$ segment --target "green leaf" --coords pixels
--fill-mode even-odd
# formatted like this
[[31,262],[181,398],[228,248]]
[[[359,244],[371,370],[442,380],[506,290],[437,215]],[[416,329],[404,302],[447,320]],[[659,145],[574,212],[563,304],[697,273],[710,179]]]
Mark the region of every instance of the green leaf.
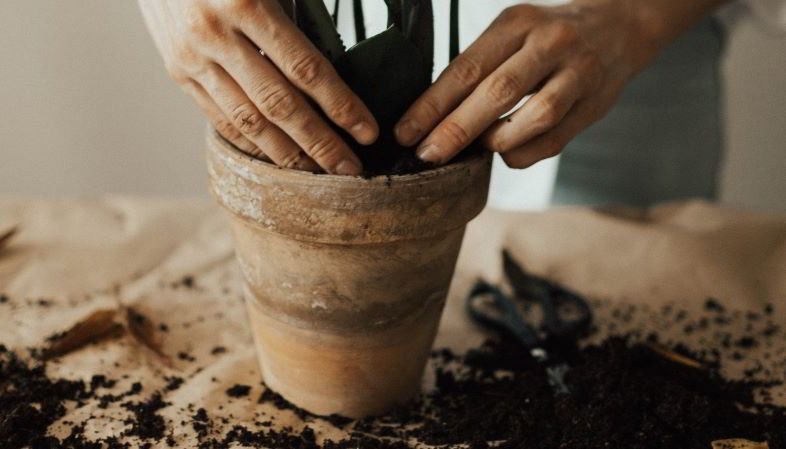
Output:
[[400,29],[403,31],[405,37],[415,45],[419,50],[426,65],[424,69],[424,75],[429,83],[431,82],[433,68],[434,50],[434,22],[432,0],[401,0],[401,15],[402,21]]
[[403,29],[402,24],[402,0],[385,0],[388,8],[388,27],[395,25],[400,29]]
[[460,51],[459,19],[459,0],[451,0],[450,7],[450,27],[449,50],[449,58],[451,62],[459,55]]
[[360,43],[348,50],[336,64],[338,70],[342,77],[365,102],[377,119],[384,121],[396,121],[418,96],[424,92],[428,85],[423,76],[425,65],[419,49],[403,35],[397,27],[393,26],[383,32]]
[[340,8],[341,0],[335,0],[334,7],[332,14],[332,18],[335,26],[338,27],[338,23],[339,17]]
[[366,40],[366,31],[363,4],[362,0],[354,0],[353,5],[353,13],[354,15],[356,42],[360,42]]
[[402,34],[396,26],[392,26],[383,32],[360,43],[348,50],[336,64],[337,70],[350,87],[364,102],[378,121],[380,129],[380,135],[374,150],[367,150],[357,145],[355,149],[364,160],[364,152],[375,151],[380,158],[379,150],[391,151],[390,156],[395,155],[391,150],[400,149],[393,135],[393,130],[396,123],[413,102],[427,89],[430,83],[424,76],[428,67],[422,58],[420,50]]
[[332,17],[326,6],[322,0],[296,0],[296,15],[297,25],[312,42],[330,61],[334,62],[344,54],[345,48],[336,27]]
[[431,84],[434,50],[434,35],[433,10],[431,0],[384,0],[388,7],[388,29],[373,37],[362,39],[365,33],[361,0],[354,0],[356,34],[361,38],[358,44],[345,51],[336,30],[335,23],[321,0],[297,0],[298,24],[306,34],[333,62],[338,72],[348,85],[363,101],[378,121],[380,129],[380,136],[373,148],[368,149],[358,144],[342,130],[336,128],[358,154],[367,169],[390,166],[406,158],[417,159],[411,149],[399,146],[394,137],[394,126],[404,113]]

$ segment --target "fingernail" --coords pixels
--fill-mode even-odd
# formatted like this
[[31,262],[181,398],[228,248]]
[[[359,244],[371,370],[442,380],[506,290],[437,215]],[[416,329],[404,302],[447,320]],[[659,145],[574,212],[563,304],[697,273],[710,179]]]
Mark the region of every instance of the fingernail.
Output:
[[361,171],[360,166],[352,160],[343,160],[337,164],[334,170],[335,174],[349,176],[356,176],[360,175]]
[[376,133],[373,127],[367,122],[363,121],[351,127],[351,132],[353,136],[360,144],[367,145],[372,144],[376,139]]
[[420,147],[416,152],[417,156],[421,159],[427,162],[439,163],[441,159],[441,153],[440,149],[437,145],[433,144],[427,144]]
[[420,136],[422,130],[411,120],[407,119],[399,123],[396,127],[395,132],[397,139],[401,145],[410,146],[415,144]]
[[320,172],[321,168],[315,161],[308,157],[302,156],[295,166],[296,170],[306,171],[314,173]]

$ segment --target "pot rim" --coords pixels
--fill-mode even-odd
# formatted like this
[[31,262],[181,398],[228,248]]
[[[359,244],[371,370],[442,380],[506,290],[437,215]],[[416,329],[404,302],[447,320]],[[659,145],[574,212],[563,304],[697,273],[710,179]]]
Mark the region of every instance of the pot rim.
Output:
[[480,161],[493,157],[491,153],[485,152],[467,157],[463,160],[420,172],[416,173],[399,175],[378,175],[370,177],[339,175],[320,173],[316,173],[281,167],[254,157],[247,154],[228,141],[213,128],[209,126],[208,131],[209,137],[217,144],[237,158],[255,167],[269,172],[273,171],[291,178],[295,181],[299,180],[303,181],[308,180],[312,182],[317,179],[333,184],[339,183],[345,185],[363,185],[367,187],[369,183],[378,184],[388,187],[393,183],[400,185],[419,183],[465,169],[469,166],[475,165]]

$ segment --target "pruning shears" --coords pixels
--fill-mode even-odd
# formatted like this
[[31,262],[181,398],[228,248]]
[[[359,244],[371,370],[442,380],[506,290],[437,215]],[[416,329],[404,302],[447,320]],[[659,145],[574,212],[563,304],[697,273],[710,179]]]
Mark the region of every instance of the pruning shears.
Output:
[[[592,311],[587,301],[579,295],[553,282],[528,274],[516,262],[506,250],[503,254],[504,271],[513,291],[513,297],[507,295],[499,288],[483,280],[478,281],[467,298],[466,307],[471,318],[480,325],[513,338],[537,360],[544,363],[548,361],[549,356],[544,348],[546,339],[555,337],[559,338],[578,337],[591,328],[593,317]],[[552,386],[557,393],[568,393],[569,390],[563,379],[569,367],[563,363],[546,366]],[[529,322],[522,310],[522,306],[538,305],[543,318],[539,325]]]

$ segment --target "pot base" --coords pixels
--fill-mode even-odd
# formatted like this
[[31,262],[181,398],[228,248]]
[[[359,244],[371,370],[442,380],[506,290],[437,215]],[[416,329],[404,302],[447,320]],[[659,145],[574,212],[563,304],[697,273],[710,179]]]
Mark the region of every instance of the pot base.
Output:
[[317,415],[326,416],[334,414],[355,419],[383,413],[393,406],[407,401],[420,391],[421,379],[438,326],[443,304],[434,304],[417,319],[394,328],[348,336],[328,335],[295,327],[270,318],[255,305],[253,300],[246,300],[247,308],[256,345],[263,378],[267,386],[295,405]]

